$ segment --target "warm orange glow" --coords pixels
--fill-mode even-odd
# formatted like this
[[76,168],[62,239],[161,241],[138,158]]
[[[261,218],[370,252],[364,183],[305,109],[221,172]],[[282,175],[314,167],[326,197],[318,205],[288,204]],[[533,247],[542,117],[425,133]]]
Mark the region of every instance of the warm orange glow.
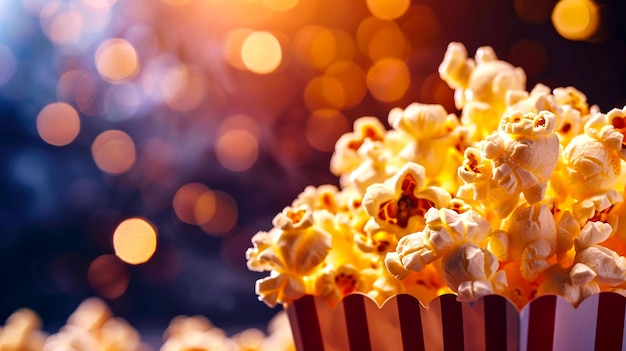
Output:
[[282,53],[280,44],[277,38],[269,32],[260,31],[251,33],[244,41],[241,50],[241,55],[243,62],[247,69],[255,73],[262,74],[270,73],[278,67],[282,59]]
[[190,67],[182,65],[171,67],[166,73],[161,85],[165,101],[172,109],[182,111],[187,111],[191,110],[200,104],[205,95],[205,84],[201,76]]
[[258,139],[261,137],[261,128],[259,124],[256,120],[249,116],[242,114],[235,114],[225,119],[220,125],[218,131],[218,135],[222,135],[227,131],[233,129],[244,129],[248,131]]
[[412,53],[419,53],[421,49],[426,49],[434,47],[441,43],[441,25],[436,13],[428,6],[419,4],[415,4],[410,7],[399,25],[406,38],[410,44]]
[[129,284],[130,276],[123,262],[116,255],[103,255],[95,259],[88,268],[87,277],[90,284],[98,293],[100,295],[108,299],[114,299],[119,297],[124,294]]
[[381,19],[388,20],[392,20],[402,16],[408,9],[410,5],[411,0],[366,0],[367,7],[373,15]]
[[421,99],[418,101],[423,101],[424,103],[439,104],[445,107],[449,112],[456,108],[454,104],[454,91],[442,80],[437,72],[435,72],[427,76],[424,80],[421,87],[420,92]]
[[350,124],[345,116],[339,111],[332,109],[322,109],[313,112],[307,121],[306,128],[306,137],[310,144],[316,149],[327,152],[334,150],[335,142],[342,135],[350,131]]
[[171,6],[182,6],[187,4],[191,1],[189,0],[161,0],[161,2]]
[[43,140],[49,144],[57,146],[63,146],[72,142],[77,136],[80,130],[80,119],[76,110],[71,106],[65,103],[51,103],[42,109],[38,115],[36,122],[38,133]]
[[223,44],[223,52],[225,60],[232,66],[238,69],[243,70],[247,70],[242,57],[242,47],[244,42],[248,36],[254,32],[254,31],[248,28],[238,28],[233,30],[232,30],[227,33]]
[[[210,201],[204,194],[209,193],[212,195],[211,189],[200,183],[189,183],[180,187],[173,198],[173,208],[176,215],[181,221],[189,224],[196,225],[200,224],[195,216],[199,213],[202,218],[206,217],[204,210],[199,209]],[[200,199],[204,197],[205,197],[200,203]]]
[[560,35],[567,39],[574,40],[583,40],[588,39],[598,30],[599,20],[598,6],[593,1],[585,0],[561,0],[555,6],[552,13],[552,22],[555,28]]
[[115,254],[122,260],[130,264],[139,264],[147,262],[152,256],[156,250],[157,240],[156,231],[150,223],[143,219],[139,218],[132,218],[124,221],[118,225],[113,235],[113,245],[115,250]]
[[135,145],[132,139],[124,132],[117,130],[108,130],[97,136],[92,145],[92,155],[97,166],[103,171],[110,174],[117,175],[128,172],[134,164],[136,159],[136,154]]
[[335,29],[331,30],[319,25],[310,25],[299,30],[295,35],[293,42],[293,54],[295,59],[304,64],[320,70],[325,68],[337,59],[351,60],[354,56],[355,51],[354,44],[350,36],[346,33],[340,30]]
[[370,46],[372,41],[376,35],[382,31],[387,30],[398,30],[398,26],[396,22],[392,21],[386,21],[376,17],[371,16],[364,19],[359,23],[356,34],[356,39],[358,48],[361,53],[367,56],[371,55],[370,54]]
[[346,103],[346,100],[343,83],[335,76],[329,75],[322,75],[314,78],[309,82],[305,88],[304,95],[304,100],[309,111],[313,111],[324,108],[330,108],[341,109],[345,107]]
[[296,6],[299,2],[299,0],[261,0],[261,3],[268,8],[277,11],[286,11],[291,9]]
[[95,62],[98,72],[103,79],[112,83],[123,82],[133,78],[137,73],[139,69],[139,62],[137,54],[133,46],[126,40],[120,38],[108,39],[100,45],[96,51],[95,56]]
[[237,221],[238,215],[237,205],[233,198],[227,193],[220,191],[214,191],[215,211],[208,222],[200,225],[200,228],[205,232],[212,235],[222,235],[233,229]]
[[376,99],[385,102],[392,102],[401,98],[406,92],[410,84],[410,73],[408,68],[404,62],[400,60],[392,58],[386,58],[376,62],[369,70],[367,74],[367,85],[369,90]]
[[215,152],[220,163],[229,170],[238,172],[248,170],[257,160],[259,151],[257,138],[250,132],[244,129],[231,129],[218,136],[218,139]]
[[388,57],[392,57],[400,59],[404,59],[408,58],[410,51],[409,43],[402,31],[396,26],[388,26],[377,31],[372,37],[368,46],[368,56],[374,61],[376,61]]
[[214,192],[210,190],[206,190],[198,198],[194,207],[194,214],[195,222],[199,225],[203,225],[208,223],[212,219],[215,214],[216,210],[216,198]]
[[[350,108],[355,106],[361,102],[367,92],[366,79],[365,73],[360,66],[350,61],[339,61],[328,67],[326,71],[326,77],[333,77],[342,85],[343,89],[336,89],[334,98],[338,99],[342,97],[341,103],[336,104],[338,107],[343,106],[343,108]],[[334,91],[329,90],[327,94]]]

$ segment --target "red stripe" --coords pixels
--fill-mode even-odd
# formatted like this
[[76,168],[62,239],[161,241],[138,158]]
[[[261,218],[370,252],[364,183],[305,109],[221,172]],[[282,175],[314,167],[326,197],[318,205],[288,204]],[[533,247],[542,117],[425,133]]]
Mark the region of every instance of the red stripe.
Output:
[[371,350],[371,347],[368,328],[368,324],[364,302],[365,296],[358,294],[347,295],[343,300],[343,305],[346,321],[350,349],[354,351],[366,351]]
[[626,300],[623,296],[615,293],[603,292],[599,296],[596,330],[595,350],[622,350],[622,345]]
[[425,351],[421,318],[421,306],[418,300],[411,295],[401,294],[396,297],[402,338],[403,348],[405,350]]
[[443,295],[440,297],[444,347],[444,351],[459,350],[464,350],[463,318],[462,311],[462,304],[456,301],[456,295]]
[[486,351],[507,350],[507,299],[498,295],[488,295],[483,298],[484,302],[485,332]]
[[[318,316],[316,310],[314,295],[307,295],[295,301],[289,308],[293,310],[295,314],[295,319],[297,324],[297,328],[294,328],[294,337],[296,342],[301,341],[300,345],[296,344],[298,351],[323,351],[324,349],[322,337],[319,324]],[[290,318],[293,319],[293,314]]]
[[556,306],[556,295],[543,295],[530,303],[528,334],[528,350],[539,351],[551,351],[553,347],[554,330]]

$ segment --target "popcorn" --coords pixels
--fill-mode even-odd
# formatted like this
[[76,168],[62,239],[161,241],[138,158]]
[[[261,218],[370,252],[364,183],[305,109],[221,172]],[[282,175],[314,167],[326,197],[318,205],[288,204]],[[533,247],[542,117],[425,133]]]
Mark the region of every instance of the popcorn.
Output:
[[60,329],[58,333],[49,336],[46,340],[43,350],[48,351],[62,350],[83,351],[101,350],[110,351],[148,351],[147,346],[141,340],[136,330],[123,319],[113,317],[111,312],[101,299],[95,298],[89,298],[81,303],[76,310],[68,319],[67,324]]
[[331,171],[339,177],[339,186],[307,187],[283,214],[279,214],[269,232],[260,232],[252,238],[253,247],[247,253],[249,269],[269,272],[269,276],[257,281],[257,293],[269,306],[280,302],[287,306],[305,294],[320,296],[332,307],[350,293],[364,293],[380,304],[396,294],[411,294],[425,303],[442,294],[454,293],[459,301],[474,301],[488,294],[501,294],[521,308],[538,295],[559,294],[576,306],[585,298],[600,291],[626,292],[626,205],[624,201],[626,178],[622,163],[626,161],[626,107],[603,113],[574,87],[549,87],[539,83],[527,92],[525,71],[497,58],[491,47],[481,47],[471,59],[462,43],[450,43],[438,69],[441,78],[455,91],[455,104],[461,113],[448,113],[441,105],[413,103],[403,108],[393,108],[388,115],[389,131],[374,116],[361,117],[354,122],[354,130],[338,139],[331,161]]
[[472,126],[478,139],[490,134],[497,126],[501,115],[505,109],[506,94],[515,91],[524,91],[526,80],[525,72],[520,68],[498,59],[492,48],[488,47],[479,47],[473,60],[468,58],[466,48],[460,43],[453,42],[449,44],[443,60],[438,69],[441,78],[455,91],[454,97],[456,108],[463,109],[461,120],[464,125]]
[[481,296],[501,290],[507,285],[505,276],[502,272],[498,272],[498,259],[485,248],[485,242],[491,231],[491,225],[477,213],[471,210],[462,214],[448,209],[437,210],[432,207],[426,214],[426,229],[403,237],[398,243],[396,252],[388,253],[385,262],[390,272],[400,279],[406,276],[409,271],[421,271],[428,265],[442,257],[442,265],[443,275],[448,287],[459,294],[459,301],[472,301]]
[[400,171],[383,183],[374,184],[368,188],[363,200],[363,205],[371,218],[366,226],[368,231],[373,232],[379,230],[389,230],[397,232],[400,236],[424,228],[424,215],[428,209],[434,207],[439,208],[447,205],[452,197],[443,189],[435,186],[425,186],[425,169],[420,165],[409,161]]
[[540,272],[550,266],[549,259],[555,254],[556,246],[556,224],[548,206],[538,203],[533,205],[525,204],[520,205],[502,224],[503,229],[494,233],[490,238],[489,247],[499,260],[505,262],[511,260],[519,264],[522,276],[527,280],[534,281]]
[[40,330],[41,326],[41,321],[38,315],[30,309],[23,308],[16,311],[8,317],[4,326],[0,328],[0,351],[42,351],[47,335]]

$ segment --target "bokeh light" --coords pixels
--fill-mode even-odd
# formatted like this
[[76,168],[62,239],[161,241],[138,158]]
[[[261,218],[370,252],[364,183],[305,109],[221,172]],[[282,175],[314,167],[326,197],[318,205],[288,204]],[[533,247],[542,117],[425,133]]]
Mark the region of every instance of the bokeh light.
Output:
[[44,107],[39,113],[37,117],[37,129],[40,137],[49,144],[57,146],[63,146],[72,142],[78,135],[80,131],[80,119],[78,113],[73,107],[66,103],[51,103]]
[[219,236],[224,235],[234,229],[238,219],[238,208],[236,203],[232,196],[225,192],[221,191],[213,191],[213,200],[204,199],[201,197],[198,202],[200,204],[204,204],[208,201],[215,204],[214,213],[210,216],[205,214],[202,218],[210,217],[207,222],[200,224],[200,228],[207,234]]
[[218,136],[218,141],[216,147],[217,158],[222,165],[229,170],[239,172],[247,170],[256,162],[259,153],[258,146],[258,141],[254,134],[245,129],[231,129]]
[[[211,193],[211,189],[200,183],[189,183],[182,186],[177,190],[172,203],[174,211],[179,220],[187,224],[196,225],[200,224],[196,216],[199,201],[205,193]],[[207,202],[207,199],[202,200]]]
[[405,63],[401,60],[393,58],[385,58],[374,63],[367,73],[367,86],[372,95],[378,100],[386,102],[392,102],[401,99],[408,89],[411,81],[410,73]]
[[97,136],[93,143],[91,148],[93,158],[97,166],[104,172],[114,175],[119,175],[128,172],[135,163],[136,159],[136,155],[135,144],[128,134],[119,130],[111,130],[103,132]]
[[222,46],[223,55],[226,61],[229,64],[234,67],[241,70],[247,70],[246,65],[243,60],[242,53],[242,48],[245,41],[254,31],[248,28],[237,28],[232,30],[231,30],[225,35]]
[[568,39],[573,40],[585,40],[591,38],[598,28],[599,24],[599,18],[598,5],[590,0],[560,0],[555,6],[552,13],[552,23],[559,34]]
[[[12,289],[0,289],[0,314],[27,304],[39,308],[49,329],[62,324],[79,297],[92,294],[107,298],[117,312],[143,326],[155,351],[163,340],[153,328],[165,328],[164,314],[201,313],[234,331],[246,323],[262,324],[272,310],[259,303],[251,290],[257,275],[247,270],[243,253],[255,232],[271,229],[271,219],[307,186],[341,182],[327,168],[336,140],[362,115],[377,117],[386,126],[389,108],[407,106],[412,102],[442,104],[449,113],[457,113],[453,90],[435,72],[450,41],[464,42],[471,58],[478,46],[493,46],[499,58],[525,69],[529,90],[539,81],[551,87],[576,86],[603,109],[626,106],[626,77],[624,8],[619,1],[563,0],[465,1],[353,0],[132,0],[0,0],[0,154],[7,156],[6,171],[0,173],[0,263],[17,268],[0,272],[0,282]],[[111,246],[112,233],[125,218],[144,221],[158,232],[158,249],[144,265],[130,268]]]
[[366,0],[367,7],[373,15],[379,18],[386,20],[390,20],[395,19],[401,16],[406,12],[410,5],[411,1],[409,0]]
[[99,295],[108,299],[114,299],[120,297],[127,290],[130,280],[130,275],[125,265],[118,256],[110,254],[106,254],[100,256],[91,262],[88,269],[87,276],[90,284],[99,294]]
[[242,45],[241,54],[244,65],[252,72],[260,74],[266,74],[275,70],[280,64],[282,57],[282,53],[280,44],[277,38],[269,32],[260,31],[251,33],[246,37]]
[[287,11],[291,9],[299,3],[299,0],[260,0],[263,5],[273,10],[278,11]]
[[103,79],[109,82],[114,83],[124,82],[134,77],[139,70],[139,61],[137,53],[134,48],[127,40],[119,38],[116,38],[107,40],[100,44],[95,54],[95,62],[98,72]]
[[187,111],[191,110],[200,104],[206,93],[205,84],[199,72],[191,67],[184,65],[177,65],[168,69],[163,79],[161,89],[162,89],[165,101],[172,109],[182,111]]
[[61,45],[66,44],[75,43],[79,40],[83,26],[83,17],[79,9],[74,4],[57,1],[51,1],[43,8],[40,15],[41,27],[44,32],[53,43]]
[[157,236],[155,228],[148,222],[144,219],[140,218],[130,218],[120,223],[115,230],[113,234],[113,245],[116,256],[120,258],[124,262],[135,265],[147,262],[152,256],[156,250],[157,244]]

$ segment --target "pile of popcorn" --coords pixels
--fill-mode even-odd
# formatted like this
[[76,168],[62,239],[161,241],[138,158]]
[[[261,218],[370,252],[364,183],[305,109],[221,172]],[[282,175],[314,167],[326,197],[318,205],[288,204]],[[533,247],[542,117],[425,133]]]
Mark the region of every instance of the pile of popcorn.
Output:
[[[151,347],[142,341],[138,332],[126,320],[114,316],[106,304],[98,298],[89,298],[81,303],[58,333],[48,335],[41,330],[41,321],[38,315],[30,309],[25,308],[15,311],[7,320],[4,326],[0,326],[0,351],[152,351]],[[287,317],[282,310],[268,323],[268,335],[257,329],[248,329],[230,337],[221,329],[217,328],[204,316],[180,316],[173,318],[163,335],[164,342],[159,351],[296,351]]]
[[267,305],[287,304],[307,294],[317,295],[333,306],[344,296],[357,291],[368,295],[380,304],[393,295],[404,293],[413,295],[425,304],[443,293],[454,293],[459,301],[473,301],[488,294],[503,294],[520,308],[537,295],[558,294],[576,306],[589,295],[606,290],[626,294],[626,208],[624,201],[626,146],[626,108],[600,113],[598,106],[589,106],[583,93],[572,87],[550,88],[540,83],[527,92],[525,71],[499,59],[491,47],[480,47],[471,59],[462,43],[450,43],[438,70],[441,78],[453,89],[458,114],[448,112],[441,105],[413,103],[404,109],[394,107],[388,115],[389,130],[375,117],[364,116],[354,121],[354,130],[338,139],[329,168],[339,179],[339,188],[333,185],[309,186],[273,219],[271,230],[256,233],[246,254],[249,270],[270,272],[256,283],[256,293]]

